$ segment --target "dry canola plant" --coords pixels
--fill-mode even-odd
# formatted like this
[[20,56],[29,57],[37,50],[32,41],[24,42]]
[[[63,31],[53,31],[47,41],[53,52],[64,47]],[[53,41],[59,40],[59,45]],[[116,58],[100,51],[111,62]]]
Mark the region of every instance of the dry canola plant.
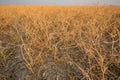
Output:
[[0,6],[0,80],[120,80],[120,6]]

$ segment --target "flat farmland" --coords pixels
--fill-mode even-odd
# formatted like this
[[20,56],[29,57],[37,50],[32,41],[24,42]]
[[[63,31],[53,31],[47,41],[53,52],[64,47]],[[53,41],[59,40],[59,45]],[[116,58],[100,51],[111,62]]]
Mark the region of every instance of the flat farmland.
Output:
[[0,80],[120,80],[120,6],[0,6]]

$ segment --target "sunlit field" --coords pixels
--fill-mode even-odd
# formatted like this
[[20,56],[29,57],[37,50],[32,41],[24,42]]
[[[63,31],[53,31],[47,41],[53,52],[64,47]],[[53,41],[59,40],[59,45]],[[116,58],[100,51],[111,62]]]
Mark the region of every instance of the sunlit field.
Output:
[[120,6],[82,6],[54,6],[0,6],[0,80],[120,80]]

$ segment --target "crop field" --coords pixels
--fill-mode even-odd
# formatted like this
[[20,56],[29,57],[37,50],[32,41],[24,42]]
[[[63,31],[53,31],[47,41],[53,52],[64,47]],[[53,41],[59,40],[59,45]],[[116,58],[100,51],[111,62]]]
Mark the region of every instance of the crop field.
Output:
[[0,9],[0,80],[120,80],[120,6],[2,6],[1,4]]

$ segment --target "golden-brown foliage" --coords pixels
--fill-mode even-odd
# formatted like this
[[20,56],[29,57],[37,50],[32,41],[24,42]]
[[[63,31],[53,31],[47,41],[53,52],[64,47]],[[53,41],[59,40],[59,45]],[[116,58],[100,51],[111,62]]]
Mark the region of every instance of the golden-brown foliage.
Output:
[[67,7],[63,6],[60,7],[58,6],[5,6],[0,6],[0,80],[119,80],[120,78],[120,6],[92,6],[80,7],[76,6],[76,7],[71,6]]

